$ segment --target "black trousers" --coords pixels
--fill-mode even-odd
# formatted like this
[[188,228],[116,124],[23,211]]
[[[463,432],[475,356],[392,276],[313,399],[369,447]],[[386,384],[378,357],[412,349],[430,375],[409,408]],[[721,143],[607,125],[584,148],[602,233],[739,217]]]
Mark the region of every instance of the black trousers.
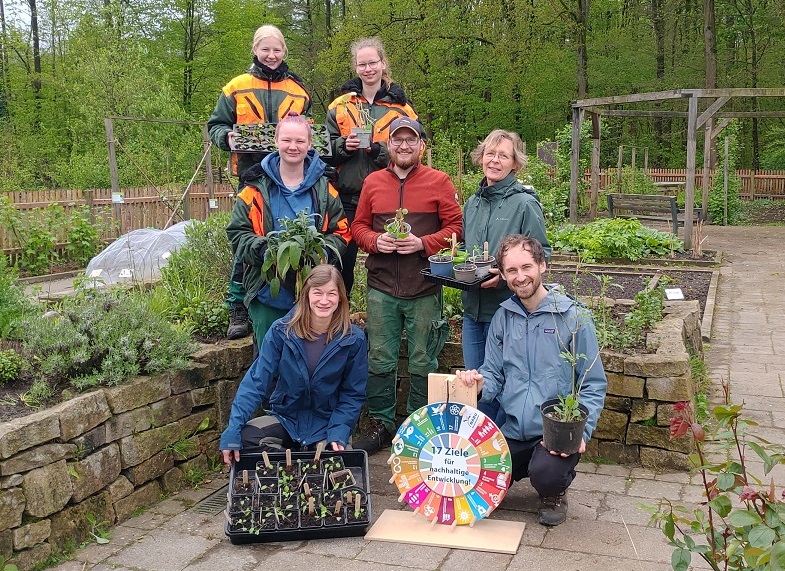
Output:
[[[346,250],[341,259],[341,272],[346,289],[347,297],[351,299],[351,292],[354,281],[354,272],[358,251],[358,247],[355,241],[351,240],[347,246]],[[349,225],[353,222],[356,212],[355,208],[348,208],[344,205],[345,214],[347,218]]]
[[532,486],[540,496],[555,496],[565,491],[576,476],[575,468],[580,460],[581,455],[577,453],[564,458],[559,455],[551,455],[538,439],[534,444],[507,438],[507,443],[510,449],[512,464],[512,475],[514,482],[528,477]]

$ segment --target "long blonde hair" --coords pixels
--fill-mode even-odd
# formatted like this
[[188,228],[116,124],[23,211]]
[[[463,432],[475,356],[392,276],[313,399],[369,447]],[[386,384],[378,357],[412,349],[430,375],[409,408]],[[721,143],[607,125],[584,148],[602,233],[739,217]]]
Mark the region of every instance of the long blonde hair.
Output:
[[382,73],[382,80],[386,83],[388,88],[393,82],[390,71],[390,65],[384,48],[381,40],[378,36],[361,38],[353,42],[350,47],[352,59],[352,65],[356,67],[357,59],[357,54],[361,49],[368,48],[372,48],[377,51],[378,56],[386,66]]
[[317,337],[313,330],[312,313],[310,308],[309,293],[311,289],[332,283],[338,288],[339,297],[338,306],[332,316],[327,332],[327,341],[331,342],[333,338],[347,336],[351,330],[351,325],[348,300],[344,283],[340,272],[334,266],[327,264],[320,264],[312,269],[304,283],[291,320],[286,325],[286,331],[288,335],[292,331],[296,336],[309,341],[314,341]]
[[268,24],[262,26],[257,29],[254,35],[252,45],[252,54],[261,41],[267,38],[274,38],[282,44],[284,53],[283,58],[285,59],[288,54],[288,48],[283,35],[279,28],[273,25]]

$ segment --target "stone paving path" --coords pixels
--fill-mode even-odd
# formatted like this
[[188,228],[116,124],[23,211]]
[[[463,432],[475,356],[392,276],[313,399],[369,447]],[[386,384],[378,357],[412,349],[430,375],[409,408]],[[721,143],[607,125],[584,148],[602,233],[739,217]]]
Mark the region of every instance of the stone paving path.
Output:
[[[526,482],[517,483],[493,517],[526,522],[526,530],[517,555],[507,555],[367,541],[357,538],[234,546],[224,537],[222,515],[203,515],[189,508],[225,484],[225,475],[198,490],[190,490],[163,501],[142,514],[114,528],[108,545],[93,544],[74,553],[74,559],[56,566],[57,571],[211,571],[219,569],[245,570],[418,570],[463,571],[467,569],[508,570],[557,569],[561,571],[668,571],[671,552],[659,530],[647,526],[648,515],[636,506],[643,502],[653,503],[663,497],[684,502],[699,501],[702,489],[695,478],[683,473],[653,471],[640,468],[583,463],[571,489],[568,522],[556,528],[544,528],[536,523],[536,495]],[[785,444],[785,296],[785,227],[735,228],[708,227],[705,249],[722,249],[727,260],[722,269],[708,358],[712,380],[730,380],[733,400],[745,402],[748,415],[760,423],[758,434]],[[396,490],[387,482],[389,473],[384,453],[371,457],[373,509],[377,516],[385,509],[399,509]],[[775,471],[778,487],[785,485],[785,471]],[[706,569],[693,559],[695,569]]]

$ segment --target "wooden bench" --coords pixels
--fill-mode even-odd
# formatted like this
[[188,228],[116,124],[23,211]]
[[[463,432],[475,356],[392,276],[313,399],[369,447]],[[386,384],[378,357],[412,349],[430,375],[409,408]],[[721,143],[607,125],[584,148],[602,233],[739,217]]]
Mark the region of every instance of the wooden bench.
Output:
[[[632,194],[608,193],[607,197],[609,216],[613,218],[636,218],[642,220],[665,222],[671,223],[673,235],[678,235],[678,227],[684,227],[684,210],[677,207],[675,196]],[[701,211],[698,207],[693,212],[695,221],[700,219]]]

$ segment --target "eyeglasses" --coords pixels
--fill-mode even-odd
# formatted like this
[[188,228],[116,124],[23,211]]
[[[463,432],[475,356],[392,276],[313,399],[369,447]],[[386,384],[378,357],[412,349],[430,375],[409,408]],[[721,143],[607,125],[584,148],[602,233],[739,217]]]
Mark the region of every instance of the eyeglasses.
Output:
[[416,137],[410,137],[402,138],[396,137],[392,137],[388,140],[392,146],[397,147],[402,146],[404,143],[411,147],[415,146],[419,143],[420,139]]
[[363,63],[356,63],[355,66],[358,70],[372,69],[376,69],[380,65],[382,60],[380,58],[379,60],[371,61]]
[[505,161],[511,160],[513,157],[505,153],[500,152],[496,152],[486,151],[484,154],[484,158],[488,160],[498,159],[500,162]]

